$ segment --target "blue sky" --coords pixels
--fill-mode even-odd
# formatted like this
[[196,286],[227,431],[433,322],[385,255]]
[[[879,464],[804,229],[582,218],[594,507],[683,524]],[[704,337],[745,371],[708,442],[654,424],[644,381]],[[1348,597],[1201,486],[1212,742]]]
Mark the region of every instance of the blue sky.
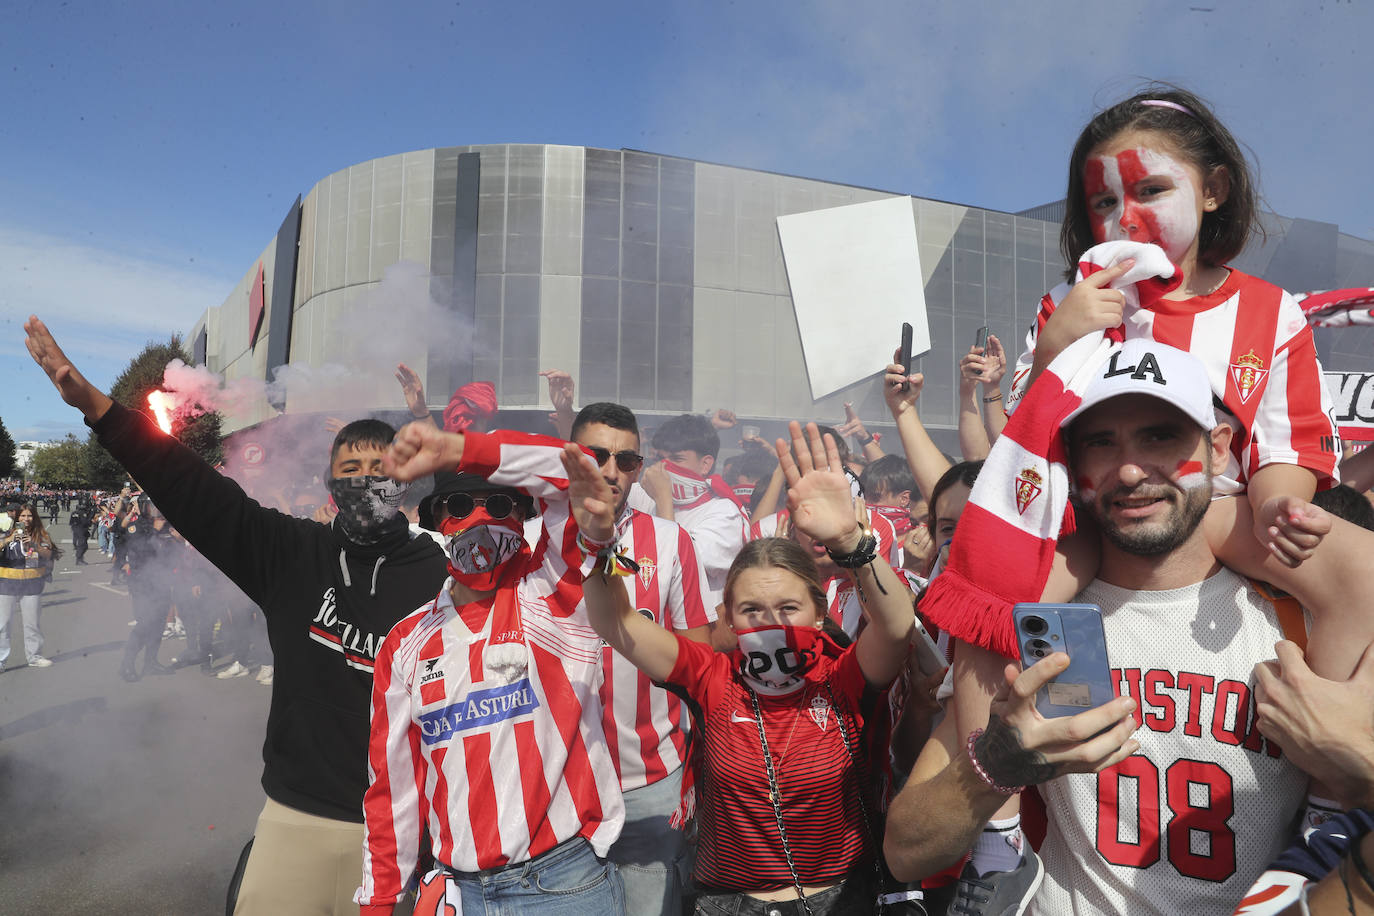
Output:
[[0,413],[14,438],[45,440],[82,427],[22,350],[22,320],[38,312],[94,382],[105,388],[146,341],[186,332],[205,309],[220,304],[274,233],[290,201],[329,173],[360,161],[412,149],[472,143],[527,142],[637,148],[1007,210],[1021,209],[1061,197],[1069,148],[1088,116],[1149,78],[1177,81],[1205,96],[1252,154],[1269,207],[1283,214],[1337,223],[1346,233],[1374,239],[1374,199],[1367,165],[1374,138],[1367,42],[1374,33],[1374,5],[1364,2],[1201,0],[1163,3],[1044,0],[1040,3],[794,0],[790,2],[529,3],[427,2],[166,3],[84,4],[9,0],[0,43],[0,352],[10,363]]

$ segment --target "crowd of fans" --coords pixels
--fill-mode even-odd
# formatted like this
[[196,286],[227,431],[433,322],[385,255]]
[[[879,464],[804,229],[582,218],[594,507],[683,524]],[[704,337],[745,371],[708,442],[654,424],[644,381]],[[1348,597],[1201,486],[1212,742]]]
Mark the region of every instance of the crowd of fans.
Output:
[[[414,912],[799,914],[898,913],[1374,912],[1369,805],[1374,802],[1374,624],[1354,573],[1374,542],[1366,455],[1341,458],[1310,336],[1286,293],[1225,267],[1250,231],[1255,197],[1236,144],[1198,98],[1173,90],[1141,94],[1099,113],[1076,146],[1063,240],[1072,280],[1046,296],[1008,388],[1004,342],[981,337],[959,363],[959,460],[940,451],[919,418],[923,376],[894,361],[880,380],[893,431],[885,441],[855,412],[793,424],[771,444],[728,409],[665,419],[647,436],[628,407],[601,401],[578,409],[571,374],[546,370],[555,436],[503,430],[492,385],[462,386],[436,419],[414,371],[396,372],[414,421],[397,430],[375,419],[339,425],[317,493],[253,497],[84,380],[37,318],[25,325],[32,356],[141,486],[74,512],[128,582],[136,617],[121,676],[172,673],[157,654],[179,617],[188,646],[176,663],[208,666],[229,631],[260,619],[276,664],[264,752],[266,803],[237,878],[236,912]],[[31,581],[56,553],[29,506],[6,586]],[[1101,648],[1060,613],[1066,602],[1096,606]],[[255,660],[246,636],[219,677],[246,673]],[[1082,674],[1096,653],[1109,689]]]

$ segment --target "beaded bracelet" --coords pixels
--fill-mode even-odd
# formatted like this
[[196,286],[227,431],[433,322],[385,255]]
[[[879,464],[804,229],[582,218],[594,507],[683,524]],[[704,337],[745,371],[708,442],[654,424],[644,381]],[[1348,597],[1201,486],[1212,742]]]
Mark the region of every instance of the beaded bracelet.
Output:
[[975,746],[977,739],[983,735],[985,730],[980,727],[969,734],[966,745],[967,754],[971,765],[982,781],[995,791],[1006,796],[1015,795],[1023,790],[1024,786],[1007,787],[996,782],[976,757]]
[[999,393],[993,396],[987,397],[982,398],[983,403],[990,403],[1002,400],[1002,395],[999,391]]

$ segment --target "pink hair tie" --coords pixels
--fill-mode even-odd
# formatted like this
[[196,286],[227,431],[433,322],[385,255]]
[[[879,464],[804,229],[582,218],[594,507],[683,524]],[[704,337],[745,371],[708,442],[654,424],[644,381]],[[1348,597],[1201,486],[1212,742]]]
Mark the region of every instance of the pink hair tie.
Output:
[[1191,117],[1195,117],[1194,113],[1186,107],[1176,102],[1159,99],[1145,99],[1138,103],[1145,106],[1169,108],[1180,112]]

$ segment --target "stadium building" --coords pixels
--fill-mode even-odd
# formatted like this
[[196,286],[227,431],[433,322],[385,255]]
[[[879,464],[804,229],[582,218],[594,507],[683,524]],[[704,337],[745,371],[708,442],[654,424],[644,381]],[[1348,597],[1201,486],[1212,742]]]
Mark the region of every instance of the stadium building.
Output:
[[[890,425],[875,377],[812,401],[776,219],[783,216],[905,196],[901,194],[635,151],[547,145],[496,145],[435,148],[367,161],[327,176],[293,204],[277,232],[223,304],[206,312],[190,332],[196,362],[229,379],[271,380],[279,366],[352,370],[363,343],[385,338],[424,379],[429,406],[441,410],[456,386],[482,378],[495,384],[504,425],[547,432],[550,405],[540,369],[563,368],[577,381],[577,406],[602,399],[627,403],[650,429],[660,417],[727,407],[768,435],[791,417],[841,422],[849,400],[874,432]],[[932,349],[916,365],[927,376],[919,411],[941,447],[956,453],[956,365],[984,324],[1005,342],[1013,361],[1042,294],[1062,278],[1057,232],[1063,203],[1012,213],[914,197],[912,203]],[[1374,284],[1374,245],[1328,223],[1268,216],[1266,241],[1253,243],[1235,265],[1294,291]],[[1327,370],[1374,371],[1374,328],[1318,331],[1318,347]],[[415,326],[381,294],[384,272],[405,261],[428,287],[427,325]],[[226,418],[226,432],[251,426],[277,413],[318,409],[288,384]],[[352,415],[404,409],[400,389],[387,373],[348,405]],[[875,352],[875,373],[887,357]]]

